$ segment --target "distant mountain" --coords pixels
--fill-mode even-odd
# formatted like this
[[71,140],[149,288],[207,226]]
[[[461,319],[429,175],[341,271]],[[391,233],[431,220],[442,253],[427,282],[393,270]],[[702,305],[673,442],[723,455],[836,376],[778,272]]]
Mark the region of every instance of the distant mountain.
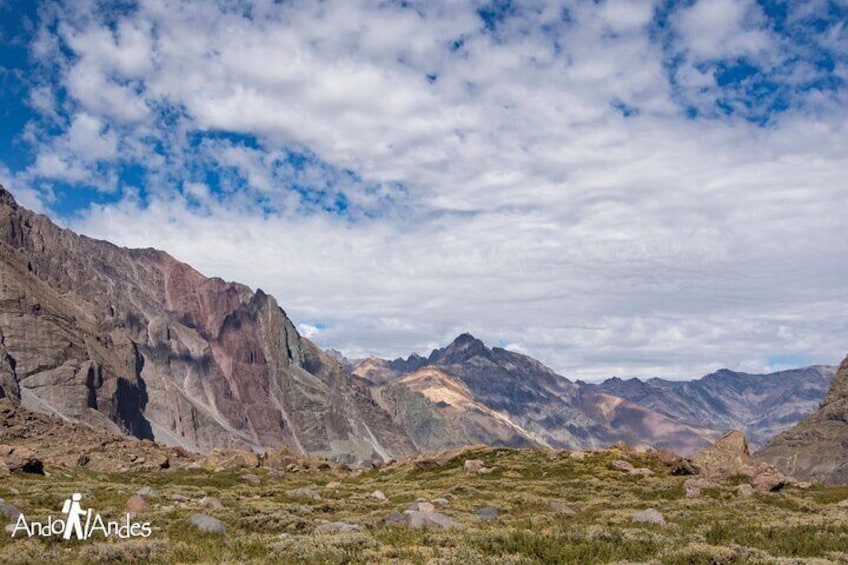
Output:
[[377,403],[391,414],[418,448],[446,448],[473,442],[494,445],[520,446],[533,444],[561,448],[589,448],[605,446],[620,440],[631,444],[664,447],[687,453],[706,445],[721,435],[717,430],[682,424],[652,410],[621,398],[577,385],[530,357],[500,348],[490,348],[470,334],[462,334],[445,348],[434,350],[426,359],[420,357],[390,362],[371,359],[354,368],[354,374],[381,384],[374,392]]
[[161,251],[150,249],[126,249],[75,234],[17,205],[10,193],[0,186],[0,395],[31,409],[138,437],[201,450],[218,446],[254,448],[286,446],[295,453],[318,454],[351,462],[411,455],[415,448],[371,398],[368,383],[351,377],[342,366],[300,335],[273,297],[238,284],[206,277]]
[[790,428],[771,440],[756,455],[780,468],[783,472],[804,480],[812,480],[830,484],[848,484],[848,357],[845,358],[818,409]]
[[723,369],[693,381],[672,381],[656,378],[647,380],[611,378],[600,384],[583,384],[586,388],[621,397],[654,410],[676,421],[699,427],[709,427],[721,430],[743,430],[752,447],[759,447],[815,410],[824,395],[836,371],[834,366],[813,366],[807,368],[764,374],[748,374]]

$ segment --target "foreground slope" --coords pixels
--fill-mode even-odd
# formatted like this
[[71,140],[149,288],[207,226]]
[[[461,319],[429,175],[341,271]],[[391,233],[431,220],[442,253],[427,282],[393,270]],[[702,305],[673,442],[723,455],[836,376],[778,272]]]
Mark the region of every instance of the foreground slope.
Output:
[[804,479],[818,481],[828,484],[848,484],[848,357],[845,358],[832,382],[828,392],[818,409],[793,427],[785,431],[770,441],[756,456],[768,461],[786,473]]
[[30,408],[145,438],[198,450],[222,445],[255,448],[286,446],[296,453],[312,453],[353,461],[393,458],[411,453],[414,448],[407,438],[396,432],[387,414],[372,402],[365,387],[316,346],[300,336],[273,297],[238,284],[204,276],[159,250],[129,250],[72,233],[17,205],[10,193],[0,186],[0,397],[8,397]]

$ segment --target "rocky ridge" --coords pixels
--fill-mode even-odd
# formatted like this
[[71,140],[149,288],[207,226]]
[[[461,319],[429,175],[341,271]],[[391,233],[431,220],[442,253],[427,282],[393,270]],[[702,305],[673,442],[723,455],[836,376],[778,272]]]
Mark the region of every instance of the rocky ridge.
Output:
[[285,446],[298,454],[318,454],[352,462],[386,459],[414,452],[414,445],[396,431],[388,415],[371,401],[366,386],[308,340],[301,337],[273,297],[238,284],[206,277],[161,251],[150,249],[130,250],[75,234],[17,205],[10,193],[0,187],[0,395],[39,412],[55,414],[109,431],[196,450],[239,447],[260,450]]
[[796,425],[775,437],[757,453],[758,457],[769,462],[785,472],[801,479],[831,484],[848,484],[848,356],[839,368],[825,397],[821,402],[819,408]]

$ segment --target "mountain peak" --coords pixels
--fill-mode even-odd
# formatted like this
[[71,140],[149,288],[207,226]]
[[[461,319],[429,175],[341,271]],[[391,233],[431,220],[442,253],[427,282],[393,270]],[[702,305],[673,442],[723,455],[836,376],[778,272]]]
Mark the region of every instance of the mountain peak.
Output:
[[0,205],[9,206],[13,208],[17,208],[17,203],[14,198],[12,194],[0,183]]
[[467,361],[476,356],[483,356],[488,357],[491,353],[482,341],[467,332],[461,334],[456,338],[445,348],[433,351],[429,358],[429,363],[434,364],[447,365],[461,363]]

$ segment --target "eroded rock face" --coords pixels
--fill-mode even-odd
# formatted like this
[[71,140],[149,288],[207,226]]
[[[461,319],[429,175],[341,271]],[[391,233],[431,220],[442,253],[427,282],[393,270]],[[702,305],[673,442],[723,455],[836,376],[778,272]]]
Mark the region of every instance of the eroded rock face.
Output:
[[8,192],[0,189],[0,395],[39,412],[51,413],[113,431],[200,451],[215,447],[256,449],[286,447],[294,454],[310,453],[355,462],[410,455],[415,447],[392,425],[389,416],[371,401],[365,384],[354,382],[342,367],[299,334],[273,297],[238,284],[204,276],[161,251],[125,249],[74,234],[18,206]]
[[817,411],[810,415],[795,426],[777,436],[757,453],[758,457],[776,466],[782,471],[799,479],[820,482],[831,485],[848,483],[848,356],[839,368],[828,392]]

